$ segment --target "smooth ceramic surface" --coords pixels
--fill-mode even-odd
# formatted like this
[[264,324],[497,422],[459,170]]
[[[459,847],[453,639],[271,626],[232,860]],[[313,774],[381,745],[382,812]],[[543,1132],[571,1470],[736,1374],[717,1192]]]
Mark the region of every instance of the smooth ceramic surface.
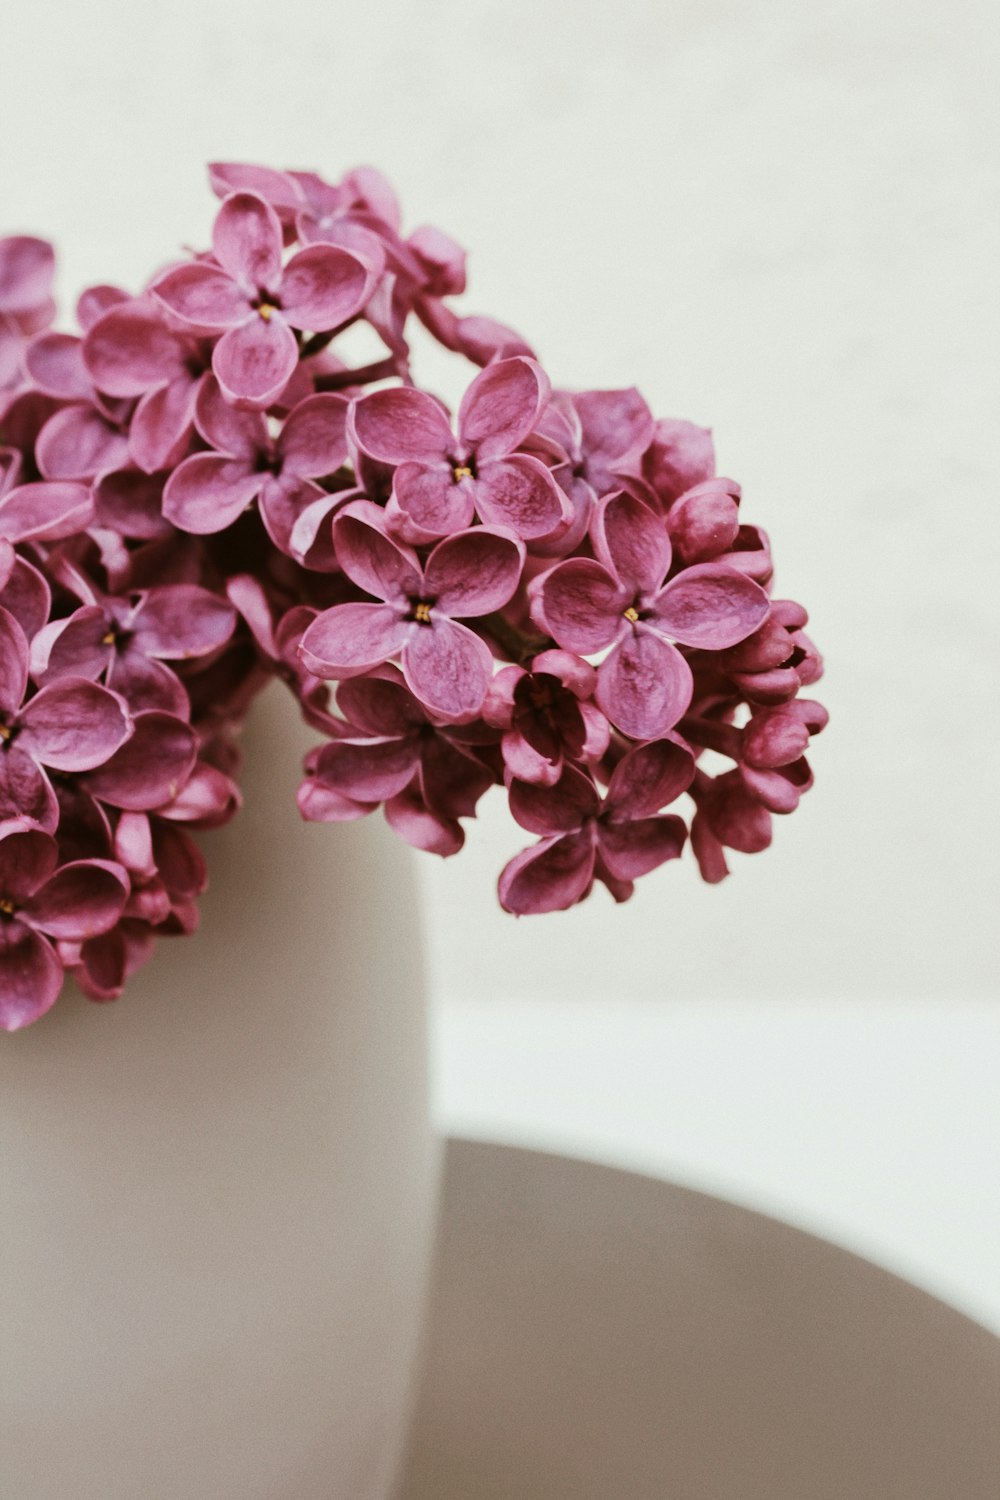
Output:
[[995,1500],[1000,1490],[1000,1340],[938,1301],[858,1258],[773,1220],[672,1184],[570,1159],[490,1144],[454,1141],[449,1146],[434,1293],[422,1389],[400,1500],[960,1500]]
[[271,687],[248,728],[244,810],[229,827],[203,837],[212,879],[196,937],[165,943],[118,1004],[97,1007],[68,992],[43,1021],[0,1044],[0,1417],[0,1493],[12,1500],[331,1500],[383,1500],[394,1479],[406,1417],[432,1228],[437,1150],[429,1125],[422,956],[409,851],[378,821],[335,827],[302,824],[293,801],[302,751],[313,740],[283,688]]

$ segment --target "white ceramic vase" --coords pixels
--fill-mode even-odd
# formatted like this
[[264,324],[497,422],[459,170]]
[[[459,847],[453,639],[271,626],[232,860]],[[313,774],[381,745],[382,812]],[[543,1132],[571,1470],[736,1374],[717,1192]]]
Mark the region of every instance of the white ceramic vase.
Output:
[[409,1405],[434,1216],[438,1153],[429,1125],[422,954],[410,854],[378,819],[333,827],[302,824],[293,801],[303,749],[313,740],[284,689],[273,685],[255,707],[246,736],[245,808],[229,827],[204,837],[212,881],[196,936],[164,942],[118,1003],[94,1006],[70,990],[37,1025],[0,1040],[0,1358],[3,1426],[0,1491],[14,1500],[386,1500],[392,1489]]

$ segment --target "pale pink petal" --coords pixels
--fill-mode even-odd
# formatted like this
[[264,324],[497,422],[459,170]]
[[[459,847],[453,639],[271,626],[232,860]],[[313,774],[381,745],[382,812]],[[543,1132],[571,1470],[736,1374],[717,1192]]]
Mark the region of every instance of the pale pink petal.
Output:
[[211,829],[221,826],[230,820],[242,805],[241,793],[232,778],[216,767],[199,760],[175,794],[157,808],[158,817],[181,822],[198,829]]
[[14,316],[30,314],[50,299],[55,263],[53,246],[47,241],[35,236],[17,235],[0,239],[0,310]]
[[11,831],[0,838],[0,896],[19,906],[49,879],[58,862],[58,847],[53,836],[36,829]]
[[53,937],[79,941],[109,930],[119,920],[129,889],[128,877],[123,867],[113,862],[100,860],[83,860],[63,865],[22,908],[24,920]]
[[29,645],[21,625],[7,609],[0,607],[0,712],[12,716],[16,715],[21,706],[28,679]]
[[533,595],[532,617],[565,649],[585,655],[602,649],[611,644],[625,628],[624,609],[631,604],[631,594],[597,561],[585,558],[573,558],[557,565],[542,579]]
[[516,915],[532,914],[568,909],[581,900],[589,891],[594,875],[595,845],[593,832],[588,828],[575,833],[543,839],[533,847],[514,857],[502,871],[498,884],[499,901],[504,909]]
[[395,388],[375,392],[356,401],[351,408],[349,426],[359,447],[373,459],[397,465],[407,461],[432,462],[448,455],[454,443],[448,418],[438,401],[425,392],[410,388]]
[[112,307],[132,300],[127,292],[121,288],[108,284],[97,284],[86,288],[77,299],[76,308],[76,321],[85,334]]
[[52,947],[43,937],[18,920],[0,920],[0,1029],[11,1032],[36,1021],[50,1009],[57,999],[63,984],[63,968]]
[[355,255],[340,247],[324,243],[310,244],[293,256],[286,266],[280,282],[281,313],[293,327],[318,332],[330,330],[347,321],[362,308],[374,289],[374,280],[368,267]]
[[113,307],[96,322],[83,340],[82,355],[87,371],[98,389],[116,397],[140,396],[154,386],[175,378],[183,370],[183,347],[178,337],[166,324],[161,307],[151,301],[136,300]]
[[725,566],[711,563],[689,567],[670,581],[656,599],[653,608],[658,624],[674,638],[684,644],[711,650],[720,650],[733,646],[747,637],[762,623],[768,613],[769,601],[763,589],[745,575]]
[[434,601],[434,611],[441,615],[464,617],[482,616],[499,609],[509,601],[517,589],[525,556],[524,546],[510,536],[495,532],[486,527],[477,527],[446,538],[435,546],[426,563],[424,585],[428,598]]
[[150,291],[169,311],[196,330],[211,333],[229,329],[245,320],[250,312],[248,298],[225,271],[201,261],[174,267],[153,282]]
[[123,702],[117,695],[95,683],[80,679],[65,678],[48,684],[25,706],[20,717],[21,733],[17,743],[45,765],[61,771],[84,771],[102,765],[128,737],[132,727]]
[[626,735],[634,739],[654,739],[664,734],[677,723],[687,709],[691,699],[693,684],[690,666],[675,647],[653,632],[641,629],[629,633],[598,668],[597,703],[612,723]]
[[299,652],[309,670],[321,678],[348,676],[378,665],[399,651],[413,627],[393,607],[383,604],[349,603],[333,607],[319,615],[304,633]]
[[393,541],[366,520],[355,514],[344,512],[333,522],[333,536],[337,557],[344,572],[359,587],[376,597],[404,606],[412,599],[420,598],[423,585],[419,561],[412,550]]
[[480,464],[474,488],[476,509],[482,520],[488,524],[507,526],[525,540],[546,537],[572,518],[569,501],[545,465],[533,456],[518,454],[507,458]]
[[467,478],[456,482],[451,466],[443,461],[433,466],[420,462],[405,462],[397,468],[393,478],[393,497],[400,510],[421,533],[432,537],[445,536],[470,526],[474,516],[474,482]]
[[281,394],[295,370],[298,360],[298,348],[293,332],[281,316],[274,314],[267,320],[255,315],[227,331],[216,346],[212,358],[213,370],[226,396],[232,401],[242,401],[260,409],[271,405]]
[[312,479],[333,475],[347,459],[346,419],[350,403],[347,398],[331,393],[322,393],[307,398],[296,406],[285,421],[277,446],[285,473]]
[[177,676],[165,663],[150,658],[135,650],[129,650],[115,654],[105,680],[105,685],[123,697],[132,713],[156,710],[188,719],[191,712],[191,704],[184,685]]
[[93,395],[93,384],[83,360],[82,342],[78,336],[50,331],[38,335],[29,342],[23,356],[25,370],[34,385],[46,394],[68,401],[90,401]]
[[408,685],[420,702],[433,712],[449,719],[469,718],[480,710],[488,687],[492,668],[492,656],[484,641],[469,629],[448,619],[436,619],[432,624],[412,626],[402,648],[401,663]]
[[185,460],[169,477],[163,493],[163,515],[182,531],[201,535],[216,533],[231,525],[250,504],[259,492],[264,475],[249,466],[245,459],[232,459],[213,454],[197,454]]
[[291,216],[305,203],[305,195],[292,175],[265,167],[247,163],[215,162],[208,165],[210,185],[218,197],[224,199],[235,192],[248,192],[262,198],[273,207],[280,217]]
[[176,797],[192,771],[197,757],[198,739],[190,724],[165,712],[152,711],[136,713],[134,733],[107,761],[86,776],[87,789],[96,797],[113,807],[139,812],[157,808]]
[[259,503],[260,514],[269,536],[276,547],[287,555],[292,555],[292,537],[299,518],[316,504],[330,498],[318,483],[291,475],[277,479],[269,474],[264,476]]
[[543,673],[554,676],[578,698],[584,699],[592,697],[596,686],[596,673],[593,666],[574,653],[558,649],[548,649],[535,656],[530,667],[533,674]]
[[591,535],[596,556],[635,597],[654,594],[668,572],[671,558],[671,543],[663,521],[641,502],[627,493],[619,492],[602,501],[595,510],[591,525]]
[[501,740],[501,751],[507,772],[519,781],[550,787],[558,783],[563,767],[563,758],[560,752],[553,760],[534,748],[524,737],[520,731],[511,729],[505,732]]
[[619,824],[602,821],[597,831],[601,857],[609,872],[618,880],[633,881],[669,860],[680,857],[686,840],[687,829],[683,819],[672,815],[644,818]]
[[540,366],[532,359],[517,356],[489,365],[471,384],[464,395],[458,415],[458,429],[461,440],[473,448],[481,462],[497,459],[511,453],[530,434],[549,395],[549,383]]
[[689,747],[676,737],[667,737],[635,748],[625,755],[615,768],[610,780],[606,797],[606,809],[613,818],[641,819],[658,812],[688,789],[694,779],[695,769],[694,757]]
[[89,481],[101,472],[123,468],[129,461],[128,435],[112,427],[92,406],[76,405],[68,407],[51,417],[40,433],[36,445],[36,462],[44,478],[51,481],[70,480]]
[[213,249],[220,266],[246,291],[253,294],[265,289],[274,290],[281,270],[282,230],[277,215],[265,200],[253,192],[237,191],[226,198],[217,214],[213,229]]

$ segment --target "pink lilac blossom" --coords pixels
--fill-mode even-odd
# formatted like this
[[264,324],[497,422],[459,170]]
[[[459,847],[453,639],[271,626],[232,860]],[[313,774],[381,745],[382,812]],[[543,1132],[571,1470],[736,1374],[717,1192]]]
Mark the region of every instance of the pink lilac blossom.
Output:
[[[686,853],[709,884],[727,876],[729,855],[761,852],[813,783],[809,744],[828,719],[809,691],[823,672],[802,605],[774,596],[771,546],[734,480],[718,474],[711,431],[687,420],[657,417],[638,390],[555,390],[533,348],[503,321],[464,310],[467,257],[453,237],[427,224],[407,230],[394,189],[370,166],[330,182],[314,172],[218,161],[208,171],[219,204],[208,245],[175,259],[134,290],[103,282],[80,294],[74,328],[53,328],[53,248],[30,234],[0,239],[0,1028],[34,1023],[54,1004],[68,974],[91,1001],[115,1001],[161,940],[193,932],[212,860],[196,839],[239,811],[240,727],[262,686],[279,677],[318,738],[305,763],[297,814],[316,822],[354,821],[381,809],[396,833],[420,850],[455,855],[484,796],[504,796],[514,824],[536,838],[501,870],[498,899],[515,916],[566,909],[602,883],[621,902],[640,877]],[[414,382],[411,336],[415,325],[467,364],[456,409]],[[345,357],[340,335],[359,322],[382,349],[361,368]]]

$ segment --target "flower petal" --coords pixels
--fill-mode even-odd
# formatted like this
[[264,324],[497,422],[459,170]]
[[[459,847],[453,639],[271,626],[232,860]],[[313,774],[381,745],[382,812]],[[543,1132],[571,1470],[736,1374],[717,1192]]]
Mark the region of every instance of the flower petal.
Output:
[[498,884],[499,901],[504,909],[516,915],[532,914],[568,909],[585,897],[594,881],[595,842],[592,830],[588,828],[575,833],[541,840],[538,844],[514,857],[502,871]]
[[545,465],[532,456],[518,454],[507,458],[481,464],[474,487],[476,510],[485,523],[508,527],[525,540],[546,537],[572,516],[568,500]]
[[0,607],[0,712],[13,716],[19,712],[27,685],[29,660],[29,645],[21,625],[7,609]]
[[670,815],[643,818],[622,823],[602,822],[597,829],[601,856],[610,873],[618,880],[632,881],[669,860],[681,856],[688,831],[682,818]]
[[77,336],[50,331],[35,336],[26,347],[23,358],[24,368],[35,387],[47,394],[60,399],[72,401],[88,401],[92,399],[93,385],[83,360],[81,339]]
[[356,802],[381,802],[403,790],[410,781],[419,761],[417,737],[337,741],[324,745],[316,759],[313,773],[318,781]]
[[80,404],[67,407],[50,418],[39,435],[36,445],[36,462],[44,478],[51,481],[68,480],[86,481],[105,471],[119,469],[129,462],[128,436],[112,426],[92,407]]
[[56,938],[81,941],[109,930],[119,920],[129,889],[128,877],[123,867],[112,862],[100,860],[82,860],[63,865],[22,907],[24,918],[33,926]]
[[210,375],[201,385],[195,405],[194,419],[198,432],[208,445],[219,454],[244,460],[255,465],[261,460],[270,460],[271,448],[267,420],[263,412],[237,409],[224,396],[217,380]]
[[336,606],[320,614],[306,630],[299,649],[302,659],[310,671],[322,679],[358,673],[379,665],[399,651],[413,627],[393,607],[384,604],[349,603]]
[[427,722],[425,713],[406,687],[397,668],[385,668],[385,675],[377,674],[345,680],[337,689],[337,706],[353,728],[375,737],[402,737]]
[[236,191],[225,199],[216,217],[213,229],[213,250],[220,265],[244,290],[252,294],[265,289],[274,290],[280,273],[283,236],[279,219],[268,203],[255,192]]
[[[45,579],[38,569],[19,556],[14,556],[12,568],[0,589],[0,607],[8,611],[22,627],[26,638],[30,642],[48,621],[51,604],[51,592]],[[0,546],[10,546],[7,542]]]
[[233,459],[214,454],[196,454],[184,460],[170,476],[163,491],[163,515],[175,526],[183,531],[199,535],[213,534],[223,530],[234,522],[258,494],[264,475],[249,466],[244,458]]
[[49,242],[38,237],[25,235],[16,235],[0,238],[0,310],[14,316],[29,314],[47,302],[51,293],[55,264],[53,247]]
[[587,476],[600,497],[617,487],[614,471],[630,455],[641,456],[652,439],[654,427],[653,418],[647,403],[636,388],[582,392],[572,398],[581,426],[581,446],[585,456]]
[[17,743],[48,767],[64,771],[83,771],[102,765],[128,737],[132,727],[123,702],[116,694],[95,683],[75,678],[63,678],[44,686],[25,707],[20,716],[21,733]]
[[629,633],[599,667],[596,697],[598,705],[616,727],[632,739],[649,740],[663,735],[679,721],[690,703],[693,687],[691,669],[682,655],[668,642],[649,630],[639,629]]
[[[162,514],[163,494],[163,477],[135,469],[122,469],[103,475],[95,484],[93,493],[96,525],[119,532],[124,537],[137,540],[152,540],[171,535],[173,529]],[[131,437],[135,438],[134,422]]]
[[478,801],[496,779],[476,756],[461,749],[442,733],[423,736],[420,742],[420,770],[419,781],[425,803],[430,810],[449,820],[474,816]]
[[710,430],[701,428],[690,422],[676,419],[662,419],[656,423],[652,442],[644,459],[643,469],[645,476],[660,498],[667,503],[715,474],[714,447]]
[[695,769],[694,757],[689,747],[676,737],[669,737],[632,748],[615,767],[609,783],[605,806],[613,818],[640,819],[656,813],[688,789],[694,779]]
[[47,833],[54,833],[60,820],[60,807],[54,791],[47,777],[31,756],[15,744],[0,753],[0,821],[22,818],[29,818]]
[[347,511],[338,516],[333,522],[333,539],[339,563],[347,577],[359,587],[378,598],[407,607],[410,600],[420,597],[423,588],[420,565],[415,553],[390,539],[374,524],[360,515]]
[[19,906],[47,881],[58,863],[58,847],[54,837],[37,829],[13,830],[0,838],[0,895]]
[[198,739],[190,724],[166,712],[151,711],[136,713],[134,733],[113,755],[86,776],[87,789],[96,797],[113,807],[135,812],[148,811],[172,800],[184,785],[197,759]]
[[393,464],[414,461],[428,462],[447,457],[454,443],[449,420],[441,405],[427,393],[407,387],[378,391],[357,400],[352,406],[349,418],[349,427],[359,447],[372,459]]
[[91,328],[83,341],[82,355],[86,368],[98,389],[114,397],[131,397],[141,395],[155,385],[174,379],[183,367],[182,347],[178,336],[167,326],[161,306],[150,300],[137,300],[111,307]]
[[591,535],[596,556],[617,577],[633,597],[654,595],[670,568],[671,544],[663,521],[641,502],[628,493],[619,492],[602,501],[595,510],[591,525]]
[[298,364],[298,347],[291,329],[281,316],[274,314],[267,320],[254,315],[227,331],[213,350],[212,367],[223,391],[230,401],[241,401],[262,409],[272,404],[286,387]]
[[154,387],[141,397],[134,411],[129,431],[129,451],[133,461],[146,474],[173,467],[184,455],[189,444],[199,383],[185,374],[171,381]]
[[63,968],[50,943],[23,923],[16,920],[0,920],[0,1029],[14,1031],[37,1020],[48,1011],[57,999],[63,984]]
[[395,832],[413,847],[445,857],[458,853],[464,843],[464,833],[458,821],[442,816],[427,806],[415,784],[387,801],[384,809],[386,821]]
[[398,467],[393,478],[393,496],[396,504],[410,522],[428,536],[441,537],[470,526],[474,515],[474,484],[468,479],[456,482],[450,466],[443,462],[433,465],[417,462],[405,462]]
[[514,357],[487,366],[468,388],[463,398],[458,415],[458,430],[462,442],[474,448],[480,461],[490,461],[510,454],[532,430],[549,395],[549,382],[542,369],[532,358]]
[[532,617],[565,649],[585,655],[602,649],[613,643],[625,627],[623,611],[631,602],[631,594],[597,561],[586,558],[573,558],[557,565],[541,578],[533,594]]
[[599,796],[592,778],[567,765],[556,785],[548,786],[513,780],[509,788],[510,813],[520,825],[529,831],[547,836],[574,832],[580,829],[588,819],[597,816],[600,806]]
[[108,668],[113,649],[106,639],[109,629],[108,617],[104,608],[96,605],[83,606],[66,619],[49,626],[32,648],[32,672],[39,683],[67,676],[97,680]]
[[433,712],[450,719],[469,717],[479,712],[485,697],[492,670],[492,656],[484,641],[469,629],[449,619],[437,619],[428,625],[407,626],[409,633],[402,648],[401,663],[407,683],[420,702]]
[[229,601],[208,589],[192,584],[160,584],[147,593],[136,611],[132,626],[134,646],[149,656],[177,660],[202,656],[220,647],[232,636],[236,623],[236,611]]
[[8,492],[0,502],[0,535],[13,542],[31,540],[59,540],[83,530],[93,520],[94,504],[90,489],[82,484],[67,482],[43,482],[24,484]]
[[664,630],[681,643],[710,650],[722,650],[744,640],[762,623],[768,613],[769,601],[763,589],[745,575],[723,565],[708,563],[688,567],[668,583],[652,605],[657,620]]
[[318,332],[330,330],[347,321],[362,309],[374,289],[374,280],[367,265],[349,250],[326,243],[315,243],[301,250],[290,259],[281,278],[280,291],[282,313],[293,327]]
[[294,408],[285,421],[277,446],[283,460],[283,473],[313,479],[333,475],[348,457],[346,422],[350,402],[345,397],[331,393],[321,393],[304,399]]
[[150,291],[172,313],[193,328],[207,333],[220,332],[233,327],[246,319],[250,310],[247,297],[225,271],[204,262],[193,262],[170,269],[152,283]]
[[472,617],[489,614],[509,602],[518,586],[525,555],[524,547],[513,538],[481,526],[448,537],[435,546],[426,563],[424,585],[427,597],[434,601],[434,612],[444,616]]

